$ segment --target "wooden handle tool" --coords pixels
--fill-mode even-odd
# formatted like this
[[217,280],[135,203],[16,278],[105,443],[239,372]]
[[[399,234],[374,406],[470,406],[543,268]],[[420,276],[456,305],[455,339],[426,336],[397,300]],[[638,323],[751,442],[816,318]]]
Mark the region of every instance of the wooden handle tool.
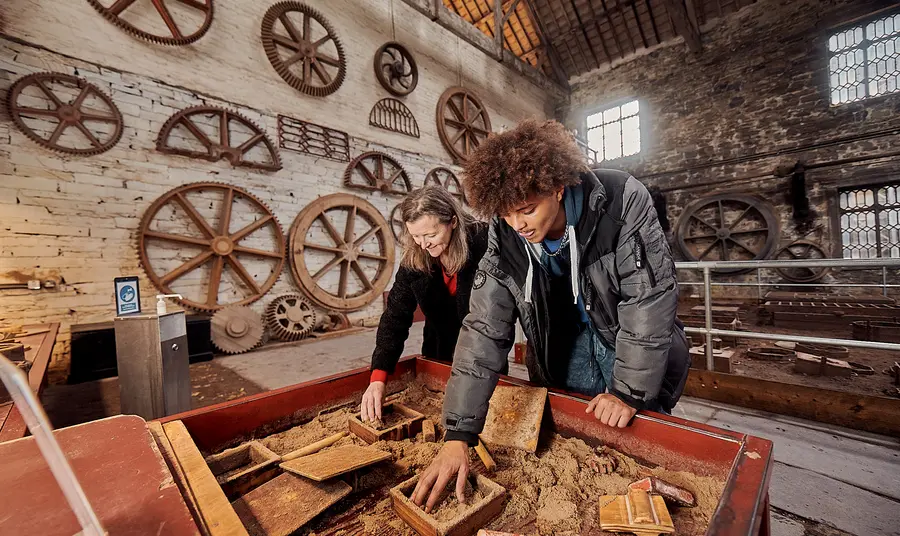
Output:
[[291,461],[297,458],[313,454],[327,447],[332,445],[347,435],[349,434],[346,430],[321,440],[286,454],[281,457],[281,462]]
[[476,452],[488,471],[492,471],[496,468],[496,464],[483,442],[479,439],[478,445],[474,448]]

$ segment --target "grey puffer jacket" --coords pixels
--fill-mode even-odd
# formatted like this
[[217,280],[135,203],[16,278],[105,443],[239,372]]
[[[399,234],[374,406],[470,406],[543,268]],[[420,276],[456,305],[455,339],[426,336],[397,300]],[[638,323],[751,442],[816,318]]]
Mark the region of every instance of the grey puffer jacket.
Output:
[[[610,392],[636,409],[642,409],[650,405],[670,410],[680,397],[691,364],[685,335],[676,315],[678,291],[673,260],[648,190],[629,174],[612,170],[596,170],[580,175],[585,198],[581,217],[574,229],[578,280],[572,287],[580,293],[593,326],[617,355]],[[564,388],[565,375],[559,374],[560,364],[566,365],[569,353],[554,348],[560,334],[550,332],[552,306],[550,281],[544,269],[534,270],[525,243],[501,218],[495,218],[488,233],[488,248],[476,274],[470,300],[470,312],[465,318],[457,343],[451,377],[447,386],[443,412],[447,440],[460,439],[473,443],[483,428],[489,401],[513,343],[516,320],[520,320],[530,347],[525,361],[532,381],[548,386]]]

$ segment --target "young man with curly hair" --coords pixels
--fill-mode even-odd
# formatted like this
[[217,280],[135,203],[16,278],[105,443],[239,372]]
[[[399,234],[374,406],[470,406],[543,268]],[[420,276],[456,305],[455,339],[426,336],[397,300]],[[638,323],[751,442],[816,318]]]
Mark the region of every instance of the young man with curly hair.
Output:
[[467,200],[479,215],[492,218],[487,249],[475,277],[467,316],[460,332],[444,403],[445,446],[422,476],[411,498],[429,511],[446,485],[456,476],[457,495],[461,498],[468,471],[468,446],[475,444],[484,424],[489,401],[513,344],[515,322],[520,321],[528,340],[527,368],[532,382],[593,396],[586,410],[608,426],[625,427],[639,409],[670,411],[681,395],[690,364],[686,338],[676,315],[678,292],[673,261],[648,190],[630,174],[612,170],[590,170],[570,133],[558,122],[527,120],[508,132],[489,137],[469,158],[463,175]]

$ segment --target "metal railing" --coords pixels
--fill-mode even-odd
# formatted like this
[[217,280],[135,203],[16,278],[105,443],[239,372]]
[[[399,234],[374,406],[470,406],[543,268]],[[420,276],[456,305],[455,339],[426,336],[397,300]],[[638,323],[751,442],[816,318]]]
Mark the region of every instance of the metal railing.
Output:
[[[761,271],[765,269],[792,268],[840,268],[871,269],[880,268],[882,272],[882,284],[853,283],[805,284],[787,283],[790,286],[829,287],[881,287],[886,297],[888,288],[900,288],[900,284],[888,284],[887,274],[889,269],[900,269],[900,258],[879,258],[877,259],[821,259],[754,261],[719,261],[675,262],[676,270],[701,270],[703,275],[703,282],[679,281],[679,286],[703,286],[704,292],[705,328],[685,327],[685,332],[705,335],[706,368],[710,371],[714,370],[714,358],[712,340],[714,336],[724,336],[740,338],[769,340],[886,350],[900,351],[900,344],[846,339],[774,334],[758,332],[715,329],[712,322],[712,311],[711,290],[712,286],[757,286],[759,296],[762,300],[762,286],[786,286],[785,282],[767,283],[762,282]],[[716,269],[756,269],[757,283],[733,282],[712,282],[712,272]]]

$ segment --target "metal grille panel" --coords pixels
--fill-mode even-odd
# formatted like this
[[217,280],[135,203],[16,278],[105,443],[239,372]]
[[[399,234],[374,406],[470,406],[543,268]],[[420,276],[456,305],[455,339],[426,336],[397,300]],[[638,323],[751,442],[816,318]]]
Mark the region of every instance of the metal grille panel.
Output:
[[844,190],[839,193],[840,223],[843,258],[868,258],[885,257],[900,258],[900,182],[878,186]]
[[841,31],[830,38],[828,44],[831,103],[835,105],[862,100],[866,98],[896,92],[900,83],[900,13],[894,15]]

